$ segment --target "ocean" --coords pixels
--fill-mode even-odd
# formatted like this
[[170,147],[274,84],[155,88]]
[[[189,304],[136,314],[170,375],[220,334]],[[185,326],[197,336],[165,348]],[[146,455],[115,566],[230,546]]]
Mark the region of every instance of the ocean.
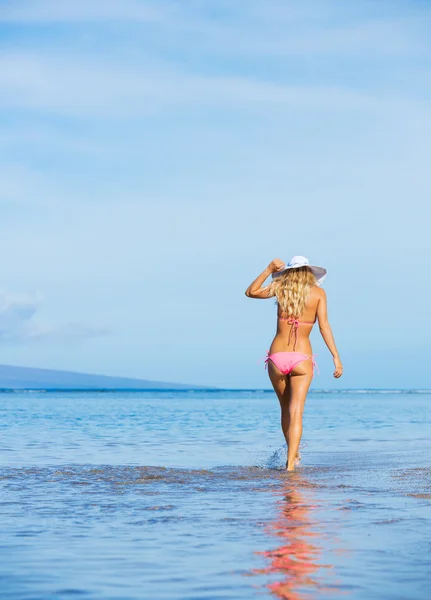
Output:
[[273,391],[96,392],[21,392],[0,394],[0,595],[3,600],[91,599],[128,600],[237,600],[254,598],[331,599],[341,596],[353,599],[429,600],[431,585],[431,392],[363,392],[310,393],[305,409],[301,467],[293,474],[283,471],[286,451],[279,424],[279,407]]

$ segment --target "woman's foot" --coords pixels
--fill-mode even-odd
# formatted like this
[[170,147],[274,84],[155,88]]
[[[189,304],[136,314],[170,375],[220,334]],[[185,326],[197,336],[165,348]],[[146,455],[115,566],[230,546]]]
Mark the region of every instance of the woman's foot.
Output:
[[293,464],[289,464],[289,461],[286,462],[286,470],[288,471],[292,471],[296,468],[295,467],[299,466],[301,459],[301,455],[299,451],[300,450],[298,450],[293,462]]

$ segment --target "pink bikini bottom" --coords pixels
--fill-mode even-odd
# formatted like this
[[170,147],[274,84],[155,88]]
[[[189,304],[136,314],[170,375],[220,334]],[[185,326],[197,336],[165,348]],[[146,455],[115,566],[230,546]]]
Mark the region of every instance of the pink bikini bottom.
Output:
[[314,359],[315,355],[310,356],[297,352],[278,352],[271,354],[267,350],[267,356],[265,360],[266,365],[264,366],[266,367],[269,360],[285,375],[289,375],[296,365],[297,365],[305,360],[312,360],[313,368],[313,377],[314,375],[314,369],[318,367]]

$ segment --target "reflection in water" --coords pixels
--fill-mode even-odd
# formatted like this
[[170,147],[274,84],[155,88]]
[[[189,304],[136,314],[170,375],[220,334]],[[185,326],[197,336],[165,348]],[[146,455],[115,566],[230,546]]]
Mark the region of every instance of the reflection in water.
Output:
[[[279,580],[267,586],[273,594],[280,598],[292,600],[303,600],[310,597],[312,591],[321,593],[325,590],[323,569],[331,569],[332,565],[324,564],[320,561],[325,548],[323,535],[320,531],[319,522],[314,519],[313,513],[317,506],[312,495],[310,484],[296,472],[288,475],[281,488],[276,493],[281,495],[278,505],[278,517],[268,525],[269,533],[282,539],[282,545],[275,549],[257,553],[266,557],[271,563],[266,567],[253,572],[257,574],[280,574]],[[331,586],[331,593],[337,592],[336,586]]]

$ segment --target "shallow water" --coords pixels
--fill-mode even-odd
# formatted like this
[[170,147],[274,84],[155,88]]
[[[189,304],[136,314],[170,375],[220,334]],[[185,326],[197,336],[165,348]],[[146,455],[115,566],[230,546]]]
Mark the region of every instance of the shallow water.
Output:
[[255,598],[331,599],[341,594],[350,598],[428,599],[431,580],[430,536],[431,532],[430,394],[311,394],[306,404],[301,468],[292,475],[281,470],[286,456],[279,428],[278,405],[272,393],[228,392],[150,393],[13,394],[0,395],[1,437],[0,452],[0,571],[1,597],[28,600],[77,596],[100,599],[203,600]]

